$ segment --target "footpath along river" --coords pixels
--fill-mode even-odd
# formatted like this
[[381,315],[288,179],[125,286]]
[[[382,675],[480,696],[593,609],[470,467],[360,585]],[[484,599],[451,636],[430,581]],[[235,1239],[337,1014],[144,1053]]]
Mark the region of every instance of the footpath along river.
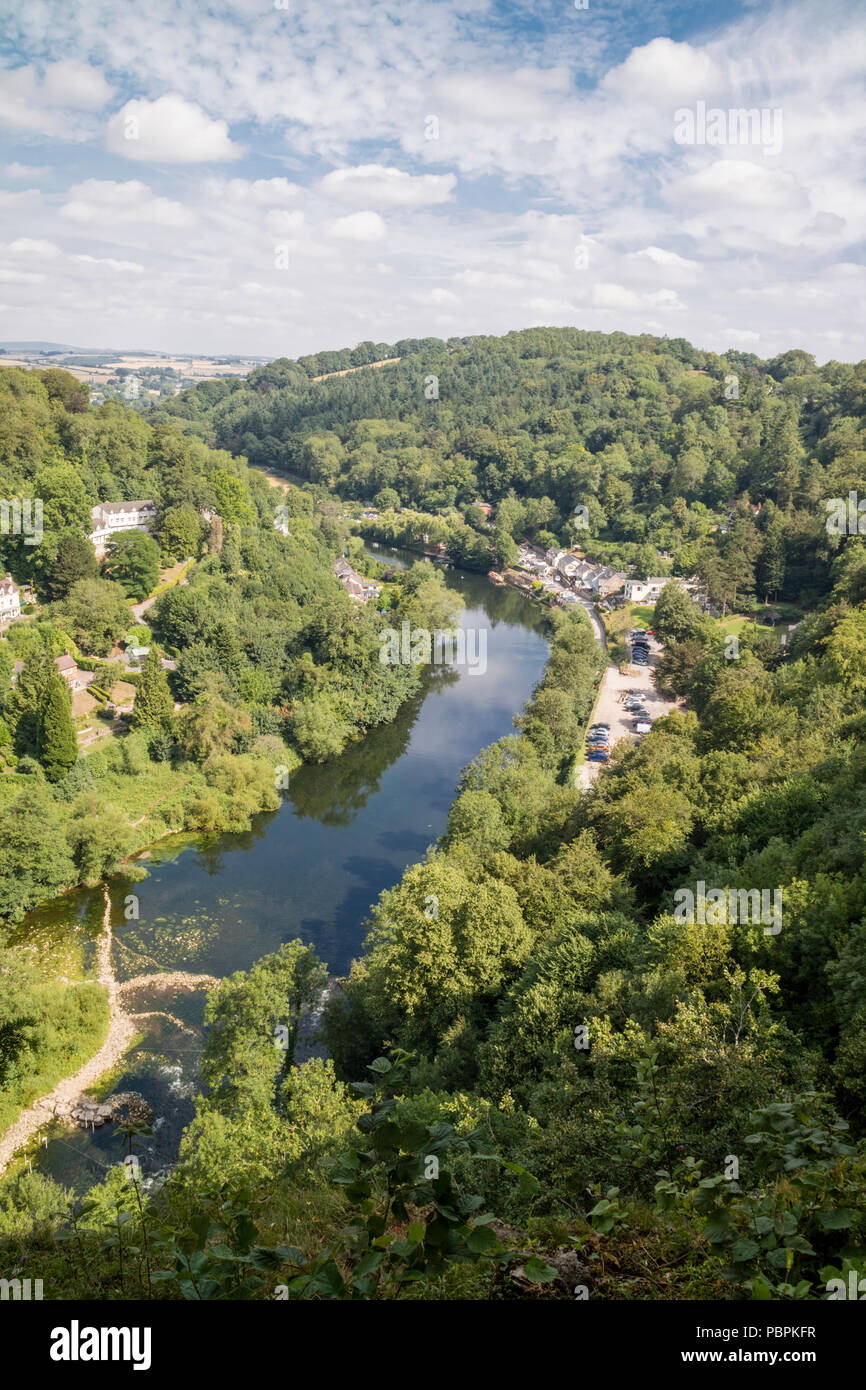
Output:
[[[148,986],[147,975],[172,972],[221,977],[245,968],[296,936],[312,944],[333,975],[343,975],[362,946],[369,907],[442,833],[461,769],[485,746],[514,731],[512,721],[542,673],[548,652],[542,612],[516,589],[496,587],[484,576],[448,569],[444,578],[463,597],[462,628],[486,632],[486,671],[438,670],[421,693],[402,708],[393,724],[375,729],[329,764],[303,767],[293,774],[280,811],[259,816],[248,834],[171,838],[154,846],[144,862],[148,877],[135,884],[120,875],[110,882],[113,972],[118,982],[134,981],[123,997],[127,1012],[147,1015],[146,1031],[112,1078],[114,1092],[140,1091],[156,1115],[153,1138],[137,1142],[144,1179],[172,1163],[181,1132],[192,1116],[198,1081],[205,991]],[[99,938],[104,929],[105,895],[102,887],[66,895],[30,914],[16,930],[14,939],[32,944],[46,961],[84,952],[85,974],[95,976]],[[122,1146],[110,1123],[92,1133],[57,1124],[32,1165],[81,1193],[122,1160]],[[370,553],[397,563],[410,563],[419,557],[377,545]],[[125,920],[124,899],[133,891],[139,899],[139,920]],[[466,645],[471,659],[478,649],[477,638]]]

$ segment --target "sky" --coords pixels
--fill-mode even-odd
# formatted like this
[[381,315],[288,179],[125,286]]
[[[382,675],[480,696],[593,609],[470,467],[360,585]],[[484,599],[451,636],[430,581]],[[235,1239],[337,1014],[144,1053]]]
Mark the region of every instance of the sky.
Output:
[[860,3],[710,4],[670,0],[532,0],[150,0],[146,6],[107,0],[0,0],[0,340],[51,340],[85,347],[288,357],[368,340],[463,336],[547,325],[685,337],[706,350],[736,348],[768,357],[792,347],[848,362],[866,357],[864,315],[866,8]]

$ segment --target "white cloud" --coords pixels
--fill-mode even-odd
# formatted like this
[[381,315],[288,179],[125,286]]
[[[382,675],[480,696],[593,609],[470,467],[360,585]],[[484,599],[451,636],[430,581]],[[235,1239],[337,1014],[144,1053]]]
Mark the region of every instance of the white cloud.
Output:
[[416,293],[413,297],[415,302],[424,305],[438,306],[442,305],[457,304],[461,302],[457,294],[440,287]]
[[192,212],[180,203],[154,194],[148,186],[139,181],[120,182],[90,179],[70,188],[67,201],[61,209],[61,216],[74,223],[95,226],[98,233],[107,222],[114,227],[126,223],[146,223],[176,228],[188,226],[195,220]]
[[39,99],[44,104],[72,110],[101,110],[112,95],[113,89],[102,74],[88,64],[74,59],[66,59],[46,65],[39,91]]
[[111,270],[117,272],[139,274],[144,274],[144,266],[139,263],[107,257],[95,257],[84,254],[79,254],[71,257],[74,262],[85,265],[104,266]]
[[267,213],[266,224],[269,231],[276,235],[291,235],[297,233],[303,225],[305,219],[304,212],[300,210],[295,210],[288,212],[278,209],[272,209]]
[[13,162],[4,166],[4,173],[7,178],[36,180],[46,175],[49,171],[48,167],[29,166],[17,162]]
[[271,206],[282,203],[295,202],[303,192],[301,186],[283,177],[252,180],[240,178],[225,180],[215,178],[206,180],[205,189],[209,196],[234,204]]
[[175,94],[168,94],[153,101],[135,99],[128,102],[108,122],[106,144],[110,152],[128,159],[161,163],[191,163],[233,160],[242,156],[244,150],[230,141],[227,121],[213,119],[198,106]]
[[110,98],[113,89],[100,71],[84,62],[71,58],[39,66],[31,65],[0,70],[0,124],[16,129],[65,139],[79,139],[86,133],[87,123],[81,121],[80,115],[100,110]]
[[376,242],[382,240],[386,233],[386,224],[379,214],[373,211],[365,210],[335,220],[331,225],[331,235],[338,238],[360,242]]
[[52,241],[27,238],[18,238],[1,249],[15,254],[36,255],[44,257],[54,257],[61,254],[60,248]]
[[451,199],[458,180],[454,174],[436,175],[432,174],[412,175],[393,167],[373,164],[333,170],[320,181],[319,189],[322,194],[337,201],[391,207],[413,207],[439,204]]
[[633,253],[635,259],[646,259],[659,266],[663,266],[669,270],[679,270],[691,272],[697,271],[701,268],[699,262],[685,258],[673,251],[655,246],[650,246]]
[[603,89],[620,95],[629,101],[648,100],[654,104],[663,103],[667,111],[684,100],[706,97],[719,86],[722,75],[710,54],[687,43],[679,43],[665,37],[658,37],[642,47],[635,48],[623,63],[606,74],[602,83]]

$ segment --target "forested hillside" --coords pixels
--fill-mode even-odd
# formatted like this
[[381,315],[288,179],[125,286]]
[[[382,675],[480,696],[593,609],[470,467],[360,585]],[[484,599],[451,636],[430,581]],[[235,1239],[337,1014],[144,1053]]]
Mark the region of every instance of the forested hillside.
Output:
[[[277,769],[331,757],[370,726],[389,720],[423,679],[417,665],[381,665],[378,632],[386,610],[390,621],[417,620],[437,627],[448,621],[455,604],[430,566],[420,566],[370,607],[353,603],[332,570],[349,536],[334,507],[293,488],[285,495],[242,461],[163,426],[154,428],[120,404],[86,408],[78,381],[63,371],[0,371],[0,494],[42,506],[39,536],[8,524],[0,538],[0,568],[33,589],[35,601],[5,630],[0,649],[0,815],[0,917],[14,917],[43,897],[78,880],[96,881],[134,847],[168,830],[245,828],[254,812],[279,806]],[[65,651],[96,677],[90,688],[105,693],[121,680],[136,698],[132,715],[79,755],[66,692],[52,662]],[[145,498],[156,503],[155,534],[121,533],[100,564],[88,537],[94,503]],[[43,853],[12,830],[36,819],[44,832]],[[159,586],[160,568],[191,561],[180,584]],[[154,595],[145,624],[136,624],[132,603]],[[141,670],[123,652],[136,643],[150,654]]]
[[[818,366],[800,350],[772,360],[705,354],[680,341],[534,329],[505,338],[361,346],[367,363],[398,355],[401,363],[312,383],[311,376],[365,364],[339,356],[273,363],[242,383],[208,383],[153,412],[151,424],[122,412],[64,412],[13,373],[26,455],[51,440],[32,466],[42,488],[64,467],[63,488],[157,496],[161,505],[218,505],[228,525],[222,547],[158,605],[159,631],[181,653],[174,682],[185,700],[242,708],[259,738],[278,733],[276,690],[317,701],[310,729],[341,717],[340,740],[393,709],[402,692],[380,682],[369,695],[353,658],[373,635],[356,636],[338,589],[312,593],[340,524],[330,493],[439,520],[449,541],[468,527],[479,539],[475,558],[509,558],[506,539],[570,540],[575,507],[589,510],[580,543],[646,573],[702,574],[714,605],[747,616],[763,598],[789,603],[805,614],[785,645],[756,625],[728,629],[673,584],[662,592],[652,622],[665,651],[655,679],[683,703],[636,746],[620,745],[589,791],[572,776],[605,661],[583,613],[553,613],[548,669],[509,737],[481,751],[464,771],[442,839],[371,907],[366,948],[324,1010],[328,1059],[294,1063],[301,1012],[317,1001],[328,970],[300,940],[228,980],[209,1000],[203,1091],[172,1178],[143,1201],[116,1172],[95,1193],[76,1226],[90,1297],[818,1299],[866,1259],[866,549],[856,521],[828,527],[836,500],[865,489],[864,364]],[[0,1191],[0,1236],[9,1260],[34,1252],[81,1294],[82,1264],[60,1240],[69,1198],[58,1185],[22,1172]],[[316,484],[289,494],[306,543],[296,569],[266,520],[269,492],[235,456]],[[413,571],[398,601],[435,611],[441,599],[426,567]],[[758,893],[781,905],[772,919],[743,911],[743,896]],[[711,895],[706,911],[681,913],[682,893]],[[125,431],[130,439],[125,475],[113,464]],[[103,454],[95,443],[100,418],[115,435]],[[472,503],[494,503],[493,528]],[[345,691],[360,701],[351,729]]]
[[[575,507],[586,508],[588,525],[577,539],[604,543],[605,553],[637,565],[636,572],[658,572],[658,549],[674,555],[676,574],[703,573],[718,603],[770,597],[808,603],[827,591],[834,548],[826,532],[824,499],[845,498],[864,476],[865,366],[831,362],[819,368],[809,354],[795,349],[766,362],[748,353],[707,354],[682,341],[561,329],[531,329],[499,337],[360,345],[369,360],[399,356],[400,363],[312,383],[312,369],[337,370],[323,360],[276,361],[240,382],[207,383],[151,410],[155,419],[175,418],[199,436],[264,468],[292,472],[353,498],[435,514],[458,531],[465,518],[482,536],[478,569],[510,557],[510,539],[527,534],[546,544],[573,538]],[[495,504],[496,537],[484,536],[482,516],[471,506],[478,497]],[[735,499],[748,497],[752,509],[736,514]],[[341,365],[360,365],[347,354],[334,355]],[[464,534],[462,558],[472,550]]]

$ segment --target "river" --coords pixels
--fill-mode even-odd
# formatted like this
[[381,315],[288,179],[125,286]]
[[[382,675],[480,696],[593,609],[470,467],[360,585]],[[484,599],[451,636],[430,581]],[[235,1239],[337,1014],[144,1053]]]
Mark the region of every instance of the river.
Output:
[[[461,769],[485,746],[513,731],[512,721],[542,673],[547,654],[543,614],[517,589],[496,587],[484,576],[448,569],[443,576],[464,600],[461,627],[486,631],[487,663],[483,673],[455,667],[432,675],[421,692],[402,707],[393,723],[374,729],[335,760],[295,771],[279,812],[259,815],[248,834],[170,838],[154,846],[143,861],[148,877],[136,884],[119,875],[111,883],[115,976],[121,981],[159,970],[223,976],[244,969],[296,936],[312,944],[333,975],[344,974],[363,946],[368,908],[442,833]],[[112,1091],[140,1090],[157,1114],[153,1137],[139,1143],[143,1176],[160,1172],[175,1159],[180,1132],[192,1117],[199,1076],[203,992],[158,997],[145,986],[134,993],[134,1011],[168,1010],[175,1021],[155,1018],[112,1079]],[[30,914],[14,935],[35,945],[47,961],[76,956],[91,964],[103,913],[103,890],[78,890]],[[57,1125],[33,1165],[81,1193],[122,1157],[121,1143],[110,1124],[91,1134]],[[419,557],[377,545],[368,552],[402,565]],[[131,892],[139,899],[139,919],[126,920],[124,902]]]

